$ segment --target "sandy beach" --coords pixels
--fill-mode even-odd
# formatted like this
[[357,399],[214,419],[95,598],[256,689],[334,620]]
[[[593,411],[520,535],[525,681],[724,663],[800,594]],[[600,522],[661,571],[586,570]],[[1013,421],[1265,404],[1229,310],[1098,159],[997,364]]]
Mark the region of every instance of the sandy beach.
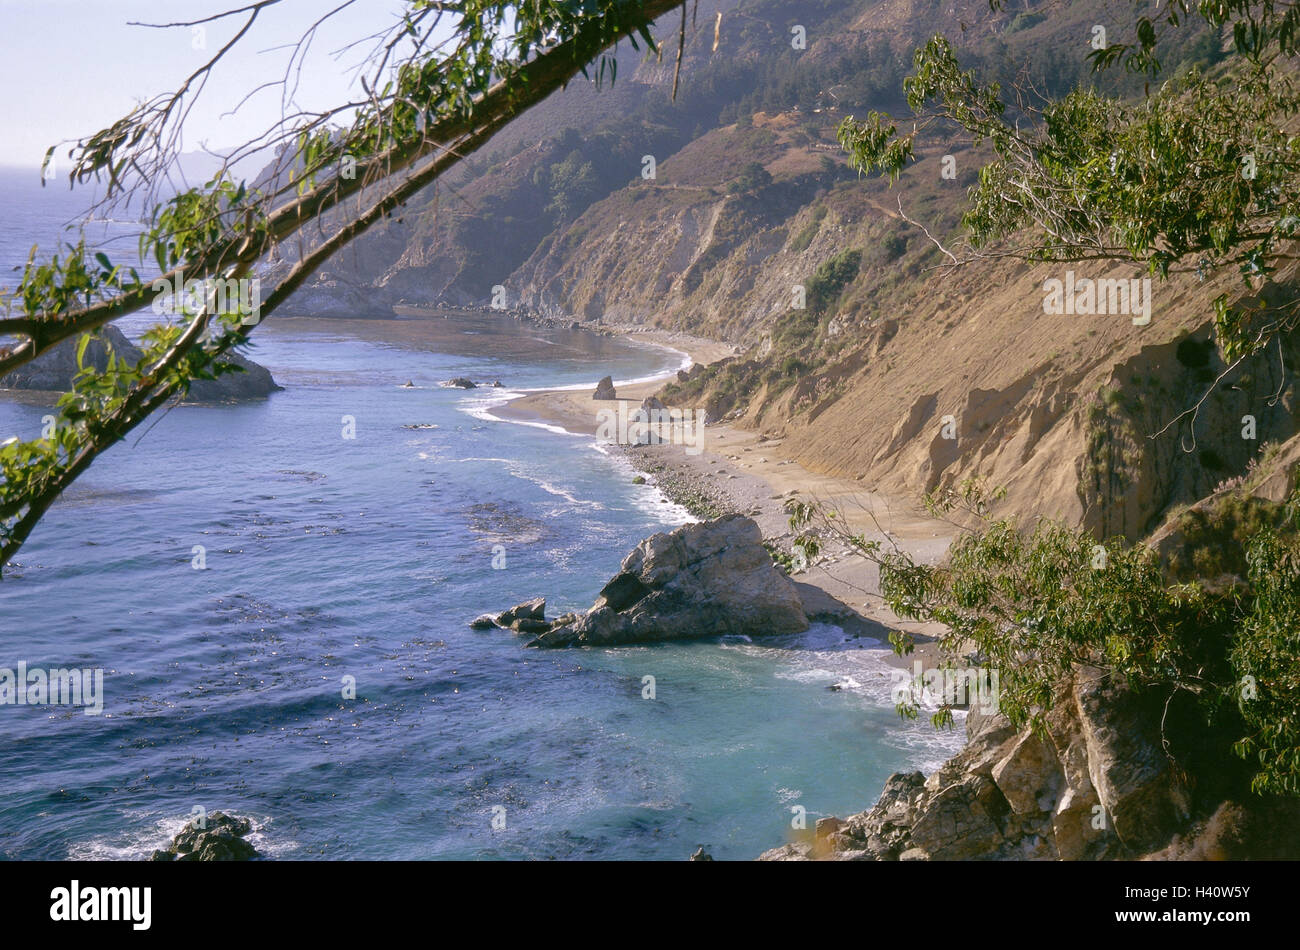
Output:
[[[861,483],[808,471],[797,459],[797,446],[722,423],[705,426],[702,440],[687,440],[691,444],[619,445],[629,461],[644,474],[650,491],[656,489],[701,516],[737,511],[755,519],[767,540],[787,550],[792,536],[784,506],[793,497],[819,501],[840,512],[853,532],[891,542],[930,564],[941,558],[952,540],[952,526],[930,517],[915,500],[890,498],[865,490]],[[894,659],[908,668],[915,659],[929,666],[940,659],[934,640],[938,627],[899,620],[881,601],[877,567],[841,546],[829,546],[813,565],[793,575],[812,619],[835,623],[851,633],[884,641],[891,630],[904,629],[916,635],[917,649],[911,657]],[[493,410],[500,419],[544,423],[573,432],[596,435],[600,425],[599,410],[618,409],[625,414],[637,410],[644,399],[656,393],[670,377],[616,387],[617,401],[595,401],[591,390],[552,390],[529,393]],[[630,338],[687,353],[693,362],[705,365],[735,354],[733,346],[682,334],[638,328],[624,332]]]

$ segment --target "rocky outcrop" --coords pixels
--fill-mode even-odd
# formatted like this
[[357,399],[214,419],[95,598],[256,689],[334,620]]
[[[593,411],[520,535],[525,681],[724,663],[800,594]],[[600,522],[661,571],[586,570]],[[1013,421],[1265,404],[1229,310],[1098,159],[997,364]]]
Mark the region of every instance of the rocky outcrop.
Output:
[[605,376],[598,384],[593,397],[594,400],[615,400],[617,397],[611,376]]
[[469,625],[472,629],[481,630],[501,628],[509,629],[516,632],[536,635],[548,632],[555,626],[566,624],[576,619],[576,615],[571,613],[560,616],[553,621],[546,621],[545,616],[546,601],[543,596],[514,606],[496,615],[484,614],[473,619]]
[[1159,720],[1139,697],[1097,668],[1077,669],[1046,717],[1044,736],[1028,728],[1017,731],[1001,714],[986,717],[973,709],[967,719],[968,745],[928,779],[919,772],[892,774],[873,809],[844,820],[823,818],[813,839],[764,852],[761,860],[837,860],[1088,859],[1133,858],[1163,847],[1188,827],[1188,793],[1160,743]]
[[202,403],[242,401],[263,398],[284,388],[276,384],[268,369],[237,354],[229,354],[220,361],[240,367],[238,371],[226,373],[213,380],[196,380],[190,386],[185,401]]
[[241,861],[258,859],[262,856],[245,838],[253,828],[249,819],[228,815],[220,811],[214,811],[197,824],[193,820],[177,835],[167,850],[154,850],[151,861]]
[[730,634],[761,636],[795,633],[810,626],[793,583],[776,568],[763,544],[759,527],[751,518],[732,514],[716,520],[688,525],[646,539],[624,559],[619,573],[606,584],[591,609],[565,624],[558,623],[534,642],[537,646],[603,645],[697,638]]
[[539,621],[544,620],[546,601],[545,597],[539,597],[508,609],[497,616],[496,622],[499,626],[508,627],[517,620],[532,620]]
[[470,379],[463,377],[458,377],[445,381],[442,385],[449,388],[472,389],[477,388],[477,385]]
[[[276,384],[269,371],[237,354],[229,354],[221,358],[220,362],[237,366],[238,370],[225,373],[213,380],[197,380],[192,383],[185,402],[225,402],[262,398],[283,388]],[[69,390],[78,371],[77,356],[78,339],[70,339],[32,361],[0,378],[0,388],[61,392]],[[109,347],[118,359],[134,365],[142,357],[141,351],[116,328],[110,325],[101,329],[100,338],[91,338],[83,356],[84,365],[102,372],[107,366]]]
[[759,527],[751,518],[733,514],[711,521],[688,525],[647,538],[623,560],[620,572],[605,585],[592,608],[583,614],[565,614],[550,622],[544,619],[545,600],[540,598],[513,607],[494,618],[486,614],[470,622],[476,630],[494,626],[537,635],[530,647],[602,646],[736,634],[763,636],[801,632],[810,626],[796,589],[787,576],[777,570],[763,544]]

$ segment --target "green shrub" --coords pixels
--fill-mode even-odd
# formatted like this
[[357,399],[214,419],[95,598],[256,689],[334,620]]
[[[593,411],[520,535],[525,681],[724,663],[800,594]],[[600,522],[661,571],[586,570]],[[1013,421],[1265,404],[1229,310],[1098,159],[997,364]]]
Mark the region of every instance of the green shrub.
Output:
[[844,289],[858,275],[862,256],[860,250],[844,250],[819,265],[806,287],[807,305],[809,310],[818,315],[830,312]]

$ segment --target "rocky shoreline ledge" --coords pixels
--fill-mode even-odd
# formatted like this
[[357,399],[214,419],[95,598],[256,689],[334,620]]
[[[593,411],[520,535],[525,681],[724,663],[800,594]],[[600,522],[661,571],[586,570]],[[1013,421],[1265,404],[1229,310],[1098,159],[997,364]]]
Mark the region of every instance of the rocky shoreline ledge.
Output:
[[[1137,694],[1099,668],[1082,666],[1058,686],[1043,733],[1013,727],[1002,714],[983,715],[973,708],[967,718],[967,746],[928,778],[919,772],[891,774],[874,807],[844,819],[824,817],[806,838],[763,852],[762,861],[847,860],[1280,860],[1289,857],[1294,830],[1300,825],[1300,805],[1284,799],[1237,801],[1216,786],[1214,769],[1184,770],[1162,748],[1166,733],[1164,697]],[[1200,721],[1181,725],[1204,733]]]

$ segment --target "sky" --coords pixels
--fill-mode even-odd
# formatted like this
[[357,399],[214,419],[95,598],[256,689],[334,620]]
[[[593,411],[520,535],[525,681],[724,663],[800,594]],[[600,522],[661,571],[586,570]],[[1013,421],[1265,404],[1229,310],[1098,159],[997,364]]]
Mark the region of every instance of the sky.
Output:
[[[0,0],[0,165],[38,168],[48,146],[96,132],[126,114],[137,102],[175,88],[235,34],[246,19],[246,13],[205,25],[202,35],[189,26],[160,30],[128,25],[132,21],[155,23],[190,21],[244,5],[249,0]],[[218,65],[188,124],[183,151],[227,148],[262,132],[281,115],[281,89],[263,90],[232,116],[226,114],[258,84],[281,79],[292,51],[283,46],[295,43],[314,20],[340,4],[343,0],[286,0],[265,10],[240,44]],[[399,0],[353,0],[352,4],[319,30],[304,66],[297,104],[312,109],[346,101],[355,91],[349,69],[363,59],[373,43],[339,54],[343,46],[392,25],[403,5]]]

